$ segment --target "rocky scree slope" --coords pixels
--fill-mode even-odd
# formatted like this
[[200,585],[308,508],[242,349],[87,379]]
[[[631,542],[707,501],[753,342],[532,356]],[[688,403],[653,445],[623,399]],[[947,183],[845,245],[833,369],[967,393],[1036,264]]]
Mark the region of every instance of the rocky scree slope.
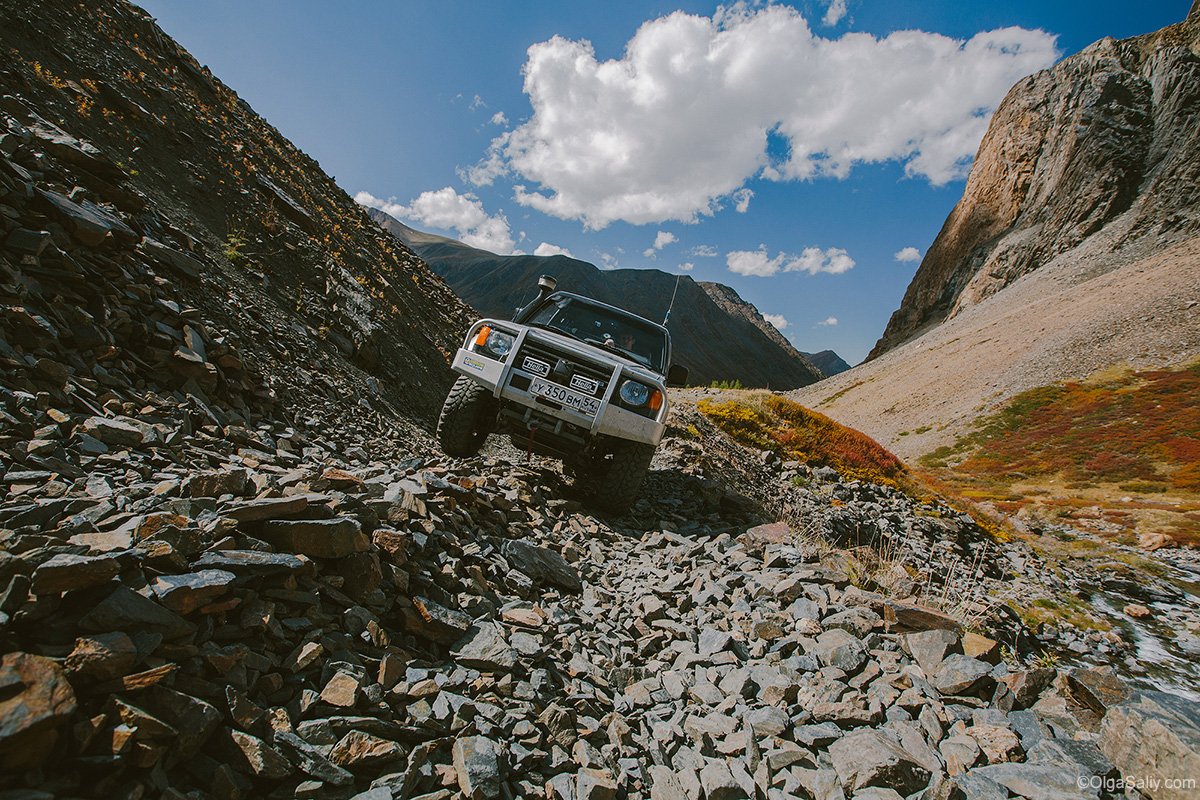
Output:
[[674,295],[674,305],[669,321],[675,361],[689,367],[691,385],[708,385],[715,381],[739,381],[743,386],[781,389],[805,386],[819,380],[823,374],[803,357],[754,307],[725,285],[693,281],[690,277],[670,275],[657,270],[600,270],[592,264],[565,256],[499,255],[469,247],[457,241],[416,231],[375,208],[369,211],[372,218],[419,254],[471,307],[488,317],[511,318],[513,311],[536,296],[537,277],[545,273],[557,278],[560,290],[578,293],[629,310],[655,322],[663,321]]
[[[585,798],[984,797],[1101,797],[1097,787],[1120,773],[1159,776],[1179,758],[1195,760],[1200,717],[1175,695],[1132,690],[1103,669],[1039,669],[1007,664],[996,641],[961,632],[954,619],[910,603],[915,583],[903,567],[889,579],[890,598],[854,587],[846,563],[817,537],[855,544],[889,538],[911,566],[942,556],[970,563],[993,581],[1005,580],[1010,553],[990,544],[970,519],[940,504],[917,504],[889,487],[841,481],[834,472],[781,463],[738,448],[689,407],[679,407],[644,494],[626,519],[601,520],[582,511],[575,492],[552,468],[488,459],[452,463],[427,454],[381,457],[369,430],[190,427],[189,409],[149,406],[119,416],[64,413],[21,391],[5,399],[4,414],[25,423],[5,440],[44,454],[49,442],[80,477],[45,469],[8,469],[0,512],[0,652],[5,691],[0,722],[0,789],[29,797]],[[776,516],[803,520],[811,538],[797,538]],[[996,637],[1029,635],[1003,614]],[[1120,646],[1106,639],[1098,658]]]
[[[3,218],[6,236],[19,226],[52,234],[48,245],[25,244],[31,256],[66,264],[56,255],[82,243],[104,253],[119,244],[132,256],[154,265],[150,289],[167,281],[181,306],[239,337],[247,358],[264,370],[264,381],[291,384],[287,392],[371,396],[426,420],[435,415],[451,377],[445,361],[470,318],[469,309],[407,249],[382,233],[327,175],[158,28],[143,11],[125,2],[87,4],[42,0],[0,6],[0,103],[7,135],[4,204],[16,210]],[[180,328],[126,332],[84,303],[93,325],[122,336],[111,367],[128,372],[130,352],[151,366],[177,367]],[[88,297],[91,265],[82,264],[67,285],[93,305],[104,296]],[[36,287],[37,271],[31,268],[20,287]],[[344,374],[352,385],[334,388],[328,382]],[[78,343],[72,349],[83,357],[95,343]],[[104,269],[119,275],[120,258]],[[27,211],[41,217],[19,219]]]
[[[400,363],[436,374],[440,348],[455,344],[457,318],[423,348],[403,337],[372,354],[371,335],[341,315],[367,301],[342,289],[289,296],[276,291],[291,260],[245,250],[202,223],[213,207],[269,213],[233,173],[197,171],[195,208],[152,176],[175,168],[120,149],[115,131],[145,123],[144,148],[173,126],[195,140],[202,115],[219,118],[237,103],[132,7],[36,3],[29,21],[4,12],[4,112],[0,146],[0,468],[0,791],[20,797],[636,797],[873,796],[1033,793],[1122,770],[1144,776],[1170,758],[1195,760],[1194,711],[1156,692],[1130,694],[1095,669],[1045,673],[996,662],[996,645],[951,632],[902,633],[950,621],[899,600],[918,588],[898,581],[891,599],[851,588],[846,563],[796,530],[857,544],[898,536],[911,566],[936,553],[977,564],[990,581],[1004,581],[1012,555],[951,509],[743,451],[682,405],[631,517],[608,521],[583,513],[573,489],[552,469],[493,460],[450,462],[433,456],[423,434],[390,407],[419,411],[439,399],[431,387],[409,382],[412,398],[381,381]],[[274,192],[280,241],[305,248],[304,212],[316,222],[316,241],[355,246],[386,261],[387,243],[358,228],[350,206],[299,205],[324,178],[304,171]],[[391,250],[405,280],[388,283],[442,292],[437,281]],[[994,634],[1020,648],[1032,633],[999,611]],[[115,95],[99,66],[131,70]],[[372,304],[390,288],[362,274]],[[197,99],[210,83],[229,106]],[[409,313],[443,318],[411,301]],[[762,524],[784,517],[794,530]]]
[[963,195],[928,251],[901,304],[868,358],[875,358],[969,308],[1058,257],[1093,243],[1087,255],[1097,256],[1140,245],[1157,251],[1195,237],[1200,227],[1197,188],[1200,171],[1200,12],[1193,9],[1185,21],[1157,32],[1120,41],[1107,38],[1014,86],[995,114],[977,155]]

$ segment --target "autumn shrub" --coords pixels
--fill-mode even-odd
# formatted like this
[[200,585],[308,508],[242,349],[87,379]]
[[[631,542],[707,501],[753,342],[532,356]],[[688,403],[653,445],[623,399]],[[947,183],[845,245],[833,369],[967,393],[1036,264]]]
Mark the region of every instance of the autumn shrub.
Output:
[[719,404],[705,397],[698,402],[697,406],[701,412],[735,440],[742,444],[765,449],[770,447],[771,441],[768,435],[768,422],[760,413],[746,403],[738,400],[728,400]]
[[1153,481],[1169,478],[1176,488],[1200,492],[1200,366],[1179,370],[1164,370],[1133,373],[1102,384],[1069,383],[1033,389],[1016,396],[1003,410],[981,421],[979,427],[949,450],[936,453],[939,467],[953,453],[970,453],[957,467],[959,471],[1005,478],[1059,474],[1072,483]]
[[1177,470],[1172,477],[1172,484],[1175,488],[1187,491],[1196,492],[1200,493],[1200,461],[1185,465]]
[[830,466],[846,477],[897,485],[905,479],[907,470],[901,461],[869,437],[785,398],[771,394],[752,394],[744,398],[717,403],[707,398],[699,401],[698,408],[724,431],[740,443],[777,452],[783,459],[800,461],[810,466]]

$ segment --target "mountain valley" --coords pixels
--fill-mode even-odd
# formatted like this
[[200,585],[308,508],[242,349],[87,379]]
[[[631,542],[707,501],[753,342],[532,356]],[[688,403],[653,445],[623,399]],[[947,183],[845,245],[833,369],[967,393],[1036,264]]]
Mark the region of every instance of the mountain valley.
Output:
[[[1087,63],[1123,70],[1110,135],[1163,96],[1175,121],[1150,135],[1136,171],[1065,171],[1066,178],[1013,178],[988,148],[1027,99],[998,114],[954,221],[998,184],[1052,187],[1049,207],[1013,189],[987,226],[947,227],[872,359],[842,373],[834,354],[805,357],[730,287],[657,273],[605,272],[569,258],[498,257],[394,225],[359,207],[319,167],[135,6],[123,0],[0,3],[0,795],[13,798],[186,798],[688,800],[884,800],[1188,798],[1200,773],[1198,551],[1160,540],[1154,550],[1105,537],[1112,515],[1023,516],[993,485],[981,496],[936,483],[917,457],[940,451],[945,470],[968,463],[972,423],[1032,391],[1071,379],[1061,397],[1134,396],[1148,385],[1172,392],[1181,429],[1196,404],[1187,387],[1200,347],[1200,254],[1193,197],[1180,188],[1195,176],[1196,15],[1158,36],[1100,45],[1027,85],[1040,88]],[[693,388],[675,393],[667,430],[639,499],[624,517],[597,514],[561,466],[492,441],[477,458],[454,460],[437,451],[431,431],[454,376],[447,364],[472,320],[522,304],[543,270],[568,288],[662,319],[678,289],[670,325],[696,385],[724,382],[794,392]],[[1076,213],[1056,192],[1083,187],[1116,198]],[[1154,485],[1189,480],[1186,441]],[[1046,137],[1091,116],[1081,100],[1066,120],[1039,116]],[[1046,147],[1085,160],[1110,151],[1082,140],[1078,148]]]

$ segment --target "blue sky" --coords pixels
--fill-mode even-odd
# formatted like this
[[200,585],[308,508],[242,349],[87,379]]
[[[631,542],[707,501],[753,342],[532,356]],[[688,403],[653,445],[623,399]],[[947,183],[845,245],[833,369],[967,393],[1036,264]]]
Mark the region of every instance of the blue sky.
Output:
[[1106,36],[1124,39],[1184,19],[1191,2],[1093,0],[961,2],[843,0],[722,6],[706,2],[553,2],[258,0],[142,1],[161,26],[362,202],[383,207],[417,229],[448,235],[495,252],[566,253],[605,268],[652,268],[731,285],[806,352],[833,349],[852,364],[861,360],[878,338],[949,211],[961,195],[967,168],[992,112],[1014,81]]

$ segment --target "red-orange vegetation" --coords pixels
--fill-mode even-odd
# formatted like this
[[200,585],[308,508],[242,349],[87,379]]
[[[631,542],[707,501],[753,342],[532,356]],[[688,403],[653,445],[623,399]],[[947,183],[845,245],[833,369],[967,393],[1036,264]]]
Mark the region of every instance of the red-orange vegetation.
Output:
[[959,445],[978,447],[957,469],[961,471],[995,476],[1063,474],[1068,481],[1119,481],[1169,478],[1177,488],[1200,492],[1200,366],[1182,370],[1138,372],[1106,384],[1071,383],[1026,391]]
[[846,477],[897,485],[907,476],[906,467],[899,459],[865,434],[842,425],[825,416],[777,395],[769,394],[752,394],[741,400],[728,400],[719,404],[708,399],[699,401],[698,408],[723,430],[740,443],[774,451],[786,460],[797,460],[812,466],[830,466]]

